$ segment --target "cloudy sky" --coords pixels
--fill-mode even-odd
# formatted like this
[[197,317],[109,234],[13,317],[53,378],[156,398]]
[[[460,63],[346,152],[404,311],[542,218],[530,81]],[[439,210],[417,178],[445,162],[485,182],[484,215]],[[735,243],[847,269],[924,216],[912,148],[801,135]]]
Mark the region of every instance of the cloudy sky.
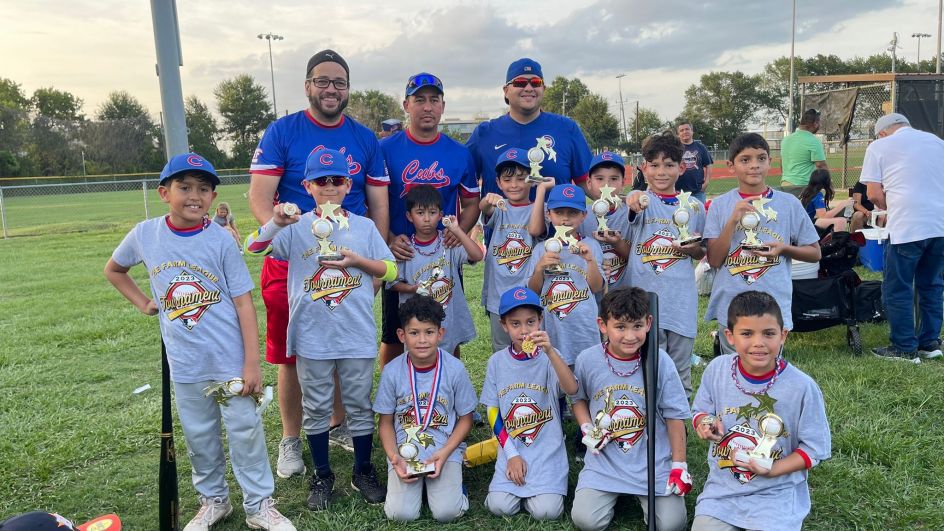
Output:
[[[181,71],[184,94],[213,102],[212,90],[222,79],[249,72],[270,91],[268,48],[255,35],[271,31],[286,38],[274,43],[275,87],[280,113],[302,109],[304,66],[312,53],[329,46],[342,54],[350,64],[354,89],[377,88],[401,98],[406,78],[418,71],[431,71],[442,78],[446,87],[447,117],[470,118],[477,114],[496,115],[502,112],[501,86],[508,62],[527,55],[542,63],[545,76],[578,76],[618,108],[618,74],[622,73],[623,98],[657,110],[665,118],[674,118],[682,108],[684,90],[702,74],[714,70],[760,71],[767,62],[790,53],[790,0],[744,2],[675,0],[522,0],[507,8],[500,2],[406,0],[388,1],[366,0],[352,3],[288,0],[177,0],[184,61]],[[160,107],[150,3],[143,0],[0,0],[1,75],[20,83],[27,94],[40,87],[52,86],[74,93],[85,101],[84,113],[92,114],[111,90],[126,89],[145,103],[156,117]],[[798,0],[797,55],[832,54],[849,57],[883,52],[894,31],[901,33],[900,56],[913,61],[918,50],[912,32],[936,33],[937,2],[932,0]],[[921,53],[926,59],[934,53],[934,39],[923,39]]]

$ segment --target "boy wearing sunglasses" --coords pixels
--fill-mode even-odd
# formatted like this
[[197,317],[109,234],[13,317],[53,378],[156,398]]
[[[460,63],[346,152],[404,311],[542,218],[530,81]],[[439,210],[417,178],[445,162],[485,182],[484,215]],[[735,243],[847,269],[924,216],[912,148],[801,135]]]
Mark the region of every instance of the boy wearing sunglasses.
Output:
[[592,155],[585,137],[577,124],[568,117],[542,111],[541,106],[545,91],[544,78],[540,64],[532,59],[522,58],[512,63],[508,68],[503,88],[504,98],[509,107],[508,114],[479,124],[466,144],[472,152],[478,173],[482,180],[483,196],[489,193],[501,193],[497,185],[494,163],[498,156],[510,147],[526,148],[531,171],[553,179],[556,184],[577,184],[583,187],[586,181]]
[[[370,399],[374,361],[377,354],[375,321],[373,317],[373,279],[395,280],[397,271],[394,260],[383,238],[369,219],[352,213],[340,207],[351,186],[346,158],[339,151],[326,149],[312,153],[306,162],[304,186],[317,205],[314,211],[301,213],[290,203],[275,204],[271,220],[247,238],[246,249],[255,255],[269,253],[288,262],[289,321],[286,341],[287,355],[297,357],[297,371],[302,393],[303,425],[315,470],[311,477],[307,502],[309,509],[317,511],[328,508],[335,480],[328,458],[330,417],[337,373],[354,449],[354,467],[351,484],[370,503],[383,503],[387,489],[380,484],[370,460],[374,425]],[[341,260],[327,259],[325,240],[341,254]],[[330,223],[330,231],[324,230],[325,221]]]

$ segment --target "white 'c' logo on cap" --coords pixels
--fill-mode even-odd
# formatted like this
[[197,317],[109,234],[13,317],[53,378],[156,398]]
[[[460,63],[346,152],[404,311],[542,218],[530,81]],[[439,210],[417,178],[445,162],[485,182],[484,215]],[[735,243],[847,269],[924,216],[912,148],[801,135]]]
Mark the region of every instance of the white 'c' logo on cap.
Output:
[[196,155],[191,155],[187,157],[187,162],[190,166],[201,167],[205,164],[202,158]]
[[514,292],[513,293],[513,297],[517,300],[525,300],[526,298],[526,293],[525,289],[519,289]]

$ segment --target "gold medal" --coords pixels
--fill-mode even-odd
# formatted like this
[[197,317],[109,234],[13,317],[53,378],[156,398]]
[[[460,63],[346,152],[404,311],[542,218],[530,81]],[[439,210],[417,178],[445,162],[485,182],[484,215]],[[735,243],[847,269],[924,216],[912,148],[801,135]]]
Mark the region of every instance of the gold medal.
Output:
[[537,349],[537,345],[529,338],[527,338],[522,341],[521,348],[523,352],[528,353],[529,357],[534,355]]

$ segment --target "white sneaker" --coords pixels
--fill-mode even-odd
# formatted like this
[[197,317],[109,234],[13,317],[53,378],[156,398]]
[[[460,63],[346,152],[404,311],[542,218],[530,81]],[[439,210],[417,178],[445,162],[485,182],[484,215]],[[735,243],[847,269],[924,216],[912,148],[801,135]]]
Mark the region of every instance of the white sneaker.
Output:
[[276,501],[271,498],[267,498],[262,503],[260,512],[251,515],[247,515],[246,522],[251,529],[259,529],[279,531],[296,531],[295,526],[275,508]]
[[302,456],[301,447],[301,441],[299,437],[284,437],[280,443],[276,471],[278,476],[285,479],[297,474],[305,475],[306,467]]
[[228,516],[233,512],[233,507],[227,498],[216,497],[212,498],[200,497],[201,508],[184,529],[184,531],[207,531],[214,525]]
[[352,436],[349,430],[346,420],[329,431],[329,444],[335,446],[339,447],[349,452],[353,452],[354,450]]

